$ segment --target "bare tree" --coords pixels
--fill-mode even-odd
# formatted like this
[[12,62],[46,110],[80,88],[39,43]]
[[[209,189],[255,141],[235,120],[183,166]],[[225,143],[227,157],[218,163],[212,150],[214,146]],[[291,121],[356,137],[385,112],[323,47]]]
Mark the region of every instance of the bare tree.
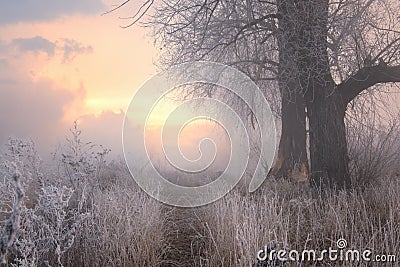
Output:
[[[237,1],[215,0],[175,0],[161,3],[155,7],[155,12],[147,26],[153,26],[160,45],[164,49],[163,64],[169,65],[194,60],[207,59],[233,65],[246,73],[263,88],[267,98],[275,100],[275,109],[280,108],[280,116],[282,120],[282,130],[277,162],[272,172],[276,174],[290,175],[293,171],[301,171],[308,175],[308,167],[306,143],[307,138],[306,129],[308,118],[311,171],[310,175],[312,185],[323,186],[349,187],[350,183],[345,125],[345,116],[348,105],[354,105],[357,98],[364,92],[374,90],[385,84],[400,81],[399,34],[399,16],[400,4],[394,0],[275,0],[271,1],[255,0]],[[202,94],[205,92],[197,89],[194,94]]]
[[293,5],[296,11],[300,15],[296,24],[298,55],[301,89],[306,102],[307,114],[309,121],[310,135],[311,183],[321,186],[330,186],[335,185],[340,188],[350,186],[350,178],[348,168],[348,157],[345,126],[344,120],[348,104],[364,91],[376,85],[400,81],[399,50],[399,33],[398,22],[399,18],[393,10],[400,10],[399,2],[389,1],[342,1],[331,3],[327,1],[293,1],[284,1],[284,5]]
[[[280,29],[288,26],[283,25],[279,26],[279,16],[277,3],[254,1],[238,2],[216,1],[210,2],[194,1],[177,1],[160,7],[156,10],[155,14],[147,25],[155,26],[155,34],[159,39],[161,47],[168,46],[163,55],[162,64],[167,66],[183,62],[195,60],[209,60],[222,62],[236,67],[245,73],[255,81],[263,91],[266,97],[272,105],[275,114],[282,123],[282,128],[278,156],[276,163],[271,173],[275,175],[291,177],[302,174],[308,178],[308,165],[306,149],[306,131],[305,108],[299,88],[300,86],[294,58],[294,45],[289,46],[293,33],[288,33]],[[241,107],[251,123],[253,118],[251,113],[244,107],[242,102],[237,101],[231,104]],[[197,88],[193,93],[197,95],[205,93]],[[222,97],[225,101],[232,98]]]

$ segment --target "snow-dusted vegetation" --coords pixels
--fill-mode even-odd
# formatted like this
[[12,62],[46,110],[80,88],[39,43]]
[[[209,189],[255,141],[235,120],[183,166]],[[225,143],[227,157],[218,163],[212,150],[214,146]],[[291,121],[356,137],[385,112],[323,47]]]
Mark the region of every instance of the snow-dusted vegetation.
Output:
[[[1,220],[0,255],[4,266],[253,266],[269,266],[264,262],[257,262],[256,253],[266,244],[279,243],[296,250],[334,247],[337,239],[342,238],[348,241],[349,248],[364,250],[368,249],[377,254],[400,255],[400,200],[399,196],[400,184],[397,165],[393,164],[375,172],[370,181],[362,180],[362,186],[349,193],[325,192],[321,194],[312,191],[305,185],[297,185],[285,180],[270,179],[261,189],[251,196],[236,189],[219,201],[201,208],[183,209],[164,206],[141,191],[131,178],[123,160],[106,161],[108,150],[94,144],[82,141],[81,133],[76,124],[66,141],[54,155],[52,164],[43,164],[32,141],[10,139],[7,145],[7,152],[1,157]],[[375,143],[361,142],[354,150],[369,156],[370,163],[364,158],[352,157],[354,161],[353,177],[358,178],[366,168],[383,160],[394,163],[396,155],[386,142],[396,136],[394,130],[383,137],[374,136]],[[354,266],[352,262],[340,262],[341,266]],[[301,266],[314,266],[315,263],[303,262]]]
[[91,143],[85,143],[81,140],[80,131],[75,124],[70,136],[54,155],[54,158],[50,166],[43,164],[32,141],[24,141],[16,139],[10,139],[7,145],[7,151],[1,158],[2,182],[0,186],[2,229],[0,243],[0,257],[5,266],[150,266],[157,265],[159,255],[163,248],[162,220],[160,220],[160,205],[135,187],[124,165],[120,162],[114,161],[106,163],[105,158],[109,150]]

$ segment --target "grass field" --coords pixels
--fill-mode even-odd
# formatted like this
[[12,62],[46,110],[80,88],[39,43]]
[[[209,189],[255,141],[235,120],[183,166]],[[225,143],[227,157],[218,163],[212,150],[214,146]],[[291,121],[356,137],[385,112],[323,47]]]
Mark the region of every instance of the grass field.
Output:
[[[371,184],[364,183],[357,189],[347,192],[329,192],[319,193],[311,191],[306,184],[294,184],[286,180],[268,178],[260,190],[250,195],[239,189],[235,189],[223,198],[211,204],[198,208],[177,208],[164,205],[148,196],[135,184],[122,161],[105,162],[106,151],[96,147],[89,148],[96,153],[89,153],[81,147],[77,155],[65,148],[47,168],[42,164],[32,143],[14,140],[9,143],[9,153],[2,157],[1,218],[3,229],[0,242],[4,266],[398,266],[399,262],[378,263],[331,261],[326,258],[322,261],[288,262],[284,265],[275,265],[257,260],[257,253],[266,246],[298,251],[309,250],[335,249],[337,240],[344,238],[347,242],[346,249],[371,250],[373,255],[400,256],[400,179],[395,172],[382,175]],[[24,193],[20,206],[13,205],[18,198],[16,194],[15,171],[20,173],[19,183]]]

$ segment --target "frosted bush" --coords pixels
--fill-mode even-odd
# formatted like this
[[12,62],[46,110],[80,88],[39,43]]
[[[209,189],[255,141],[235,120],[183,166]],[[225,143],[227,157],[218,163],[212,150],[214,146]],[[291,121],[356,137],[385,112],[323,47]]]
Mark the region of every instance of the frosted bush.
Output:
[[22,206],[20,223],[18,231],[18,237],[15,241],[13,247],[14,257],[13,261],[16,263],[10,263],[11,266],[37,266],[39,261],[38,243],[40,243],[39,234],[36,230],[36,226],[34,222],[35,217],[34,210],[28,209],[24,206]]
[[[62,258],[65,253],[73,244],[76,230],[87,215],[71,207],[70,202],[73,192],[71,188],[63,186],[54,179],[44,176],[41,170],[41,161],[33,142],[10,138],[7,147],[7,152],[1,156],[1,172],[3,176],[3,182],[0,186],[0,208],[4,224],[1,242],[1,260],[6,261],[5,255],[8,248],[9,252],[9,266],[37,266],[39,262],[49,264],[54,263],[62,267]],[[27,188],[28,193],[22,202],[22,188]]]
[[46,246],[49,252],[53,250],[59,267],[62,266],[62,257],[68,249],[70,249],[74,242],[76,229],[87,215],[78,213],[74,210],[69,209],[69,202],[73,192],[70,188],[64,187],[60,188],[53,186],[48,186],[43,188],[41,193],[39,196],[39,201],[35,210],[37,223],[40,228],[40,232],[43,236],[44,240],[46,240],[48,245]]
[[[10,139],[7,145],[7,153],[0,155],[0,214],[0,258],[9,266],[121,266],[159,266],[163,259],[166,244],[163,240],[165,230],[159,203],[150,198],[136,187],[122,159],[106,164],[105,158],[109,151],[92,143],[82,141],[80,131],[75,124],[67,141],[55,155],[53,163],[45,169],[33,142],[16,139]],[[23,201],[13,179],[16,168],[20,171],[19,180],[20,187],[26,189]]]
[[72,189],[65,187],[60,188],[55,186],[50,185],[42,188],[38,198],[38,202],[34,209],[23,208],[22,218],[18,232],[18,236],[13,246],[15,266],[35,266],[40,262],[45,262],[48,266],[55,263],[58,266],[63,266],[63,255],[73,246],[77,229],[88,214],[81,214],[77,212],[69,207],[69,202],[73,192]]
[[70,131],[70,137],[67,138],[65,144],[61,148],[59,161],[62,163],[63,171],[60,176],[64,177],[63,183],[65,183],[75,191],[75,197],[74,201],[79,211],[83,210],[87,210],[92,203],[93,193],[99,186],[99,177],[102,169],[105,163],[105,158],[110,150],[97,145],[91,142],[86,142],[82,141],[81,134],[82,133],[78,126],[77,122],[75,122],[73,127]]
[[12,245],[16,236],[18,229],[20,217],[20,210],[22,202],[23,194],[24,196],[23,190],[21,186],[20,179],[21,175],[18,170],[16,166],[14,166],[15,170],[14,171],[13,180],[15,185],[14,189],[15,195],[15,201],[13,207],[11,215],[4,225],[0,237],[0,263],[6,263],[6,256],[8,248]]

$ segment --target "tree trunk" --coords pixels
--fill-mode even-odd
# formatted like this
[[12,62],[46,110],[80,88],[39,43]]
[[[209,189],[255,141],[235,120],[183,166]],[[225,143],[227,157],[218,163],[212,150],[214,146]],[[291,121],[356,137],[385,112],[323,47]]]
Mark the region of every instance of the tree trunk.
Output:
[[306,118],[304,101],[301,97],[300,101],[289,101],[283,97],[282,100],[282,128],[281,137],[278,150],[278,156],[275,164],[271,172],[272,175],[277,176],[286,177],[297,182],[303,182],[308,181],[309,175],[309,171],[306,149],[306,123],[305,118]]
[[345,107],[340,95],[336,92],[329,97],[323,96],[308,104],[308,112],[310,132],[310,145],[311,175],[310,180],[311,186],[323,189],[326,188],[335,188],[340,189],[350,187],[350,179],[348,167],[348,156],[346,134],[344,121],[345,111]]
[[298,64],[301,85],[305,96],[309,121],[310,138],[311,186],[315,186],[320,188],[333,187],[339,189],[346,187],[350,187],[350,178],[348,168],[348,158],[346,136],[344,120],[346,104],[343,101],[341,95],[338,91],[330,72],[330,67],[327,50],[328,18],[328,12],[329,0],[324,0],[314,1],[298,0],[296,5],[298,17],[297,25],[299,25],[298,36],[299,57]]
[[297,58],[297,47],[296,28],[298,27],[294,19],[295,15],[295,8],[294,1],[282,0],[278,2],[278,14],[280,15],[279,24],[278,44],[279,48],[279,72],[278,79],[281,96],[281,103],[282,129],[280,142],[278,150],[278,156],[275,164],[270,173],[275,176],[283,176],[295,181],[308,181],[309,173],[306,145],[306,123],[305,102],[302,94],[300,94],[301,86],[298,79]]

